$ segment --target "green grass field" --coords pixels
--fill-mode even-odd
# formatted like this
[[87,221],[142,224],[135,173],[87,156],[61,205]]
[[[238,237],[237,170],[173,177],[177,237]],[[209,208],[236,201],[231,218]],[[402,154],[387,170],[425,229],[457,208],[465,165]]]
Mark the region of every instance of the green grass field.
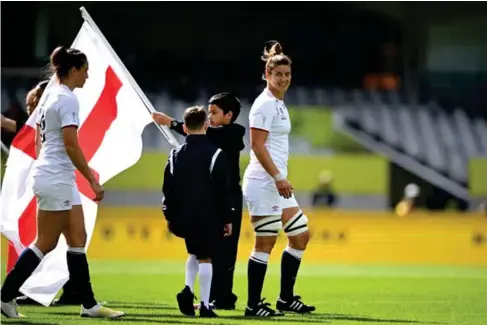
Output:
[[[261,325],[272,324],[425,324],[487,325],[487,268],[440,267],[307,265],[303,264],[297,286],[297,293],[304,297],[305,302],[315,304],[318,310],[313,314],[304,316],[288,314],[283,317],[256,321]],[[125,324],[246,324],[254,322],[242,316],[246,298],[246,264],[237,264],[235,283],[236,292],[240,297],[237,311],[219,311],[220,319],[204,320],[185,317],[179,313],[174,296],[182,287],[184,279],[184,262],[107,262],[93,261],[91,265],[92,281],[99,300],[107,301],[109,306],[126,311],[127,315],[119,321]],[[93,320],[79,318],[79,307],[21,307],[21,311],[29,317],[21,321],[1,319],[6,324],[62,324],[77,325],[106,324],[109,320]],[[279,265],[270,265],[263,295],[274,305],[279,287]]]

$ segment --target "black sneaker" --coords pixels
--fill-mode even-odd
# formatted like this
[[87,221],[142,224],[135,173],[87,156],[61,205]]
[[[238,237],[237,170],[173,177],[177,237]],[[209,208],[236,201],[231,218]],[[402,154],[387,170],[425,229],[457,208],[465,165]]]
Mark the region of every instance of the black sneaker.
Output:
[[273,310],[270,306],[271,304],[263,301],[266,299],[264,298],[256,305],[251,307],[247,306],[245,312],[245,316],[260,317],[268,317],[279,316],[283,316],[284,314],[278,311]]
[[200,317],[205,318],[215,318],[219,316],[212,310],[213,309],[207,307],[201,302],[199,310],[200,316]]
[[193,305],[193,299],[195,299],[195,296],[191,290],[188,286],[185,286],[183,290],[179,293],[178,293],[176,297],[177,299],[179,309],[181,313],[187,316],[195,316],[195,311]]
[[280,311],[286,311],[293,312],[301,314],[309,313],[314,311],[316,310],[315,306],[310,306],[303,303],[300,296],[297,295],[293,297],[293,298],[286,301],[282,300],[279,296],[277,303],[276,304],[276,309]]

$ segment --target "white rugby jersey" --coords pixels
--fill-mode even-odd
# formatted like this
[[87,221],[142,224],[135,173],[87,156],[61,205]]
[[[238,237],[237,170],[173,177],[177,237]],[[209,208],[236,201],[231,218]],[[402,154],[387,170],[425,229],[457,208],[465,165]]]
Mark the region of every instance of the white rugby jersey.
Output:
[[66,85],[55,85],[48,88],[37,108],[39,110],[37,119],[37,123],[40,127],[40,133],[42,145],[39,156],[35,162],[35,170],[34,177],[53,177],[53,183],[66,183],[73,184],[75,179],[74,173],[75,168],[66,152],[62,132],[63,127],[74,126],[79,127],[79,103],[75,94]]
[[[265,145],[274,163],[284,177],[287,177],[287,168],[289,153],[289,134],[291,130],[291,124],[288,111],[283,101],[278,99],[266,88],[255,100],[251,108],[249,116],[249,127],[264,130],[268,132],[268,136]],[[245,173],[245,178],[263,179],[271,177],[265,170],[260,163],[252,149],[250,152],[250,161]]]

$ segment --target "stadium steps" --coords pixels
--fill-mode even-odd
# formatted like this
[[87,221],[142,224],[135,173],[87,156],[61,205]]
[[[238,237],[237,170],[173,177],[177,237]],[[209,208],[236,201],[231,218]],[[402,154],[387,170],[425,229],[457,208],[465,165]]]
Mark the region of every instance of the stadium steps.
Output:
[[[387,104],[379,100],[357,101],[358,95],[354,94],[350,103],[334,107],[335,114],[334,118],[335,128],[347,134],[368,149],[388,157],[397,164],[435,185],[464,200],[469,201],[468,182],[468,156],[480,154],[483,145],[480,141],[476,129],[470,120],[460,112],[452,117],[440,110],[436,112],[425,106],[409,107],[399,104]],[[477,122],[479,131],[483,134],[484,130],[481,122]],[[460,127],[464,128],[467,123],[469,127],[467,131],[459,131]],[[467,145],[464,145],[474,138],[474,142]]]

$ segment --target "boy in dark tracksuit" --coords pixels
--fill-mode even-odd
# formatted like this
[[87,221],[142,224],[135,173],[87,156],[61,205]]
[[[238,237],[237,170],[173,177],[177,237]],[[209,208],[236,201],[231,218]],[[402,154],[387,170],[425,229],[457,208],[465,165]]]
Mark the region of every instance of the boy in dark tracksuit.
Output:
[[[241,106],[237,97],[230,93],[220,93],[211,97],[208,104],[208,114],[210,125],[206,133],[211,142],[223,151],[227,159],[230,182],[230,192],[232,197],[233,205],[236,210],[233,226],[232,236],[226,237],[221,237],[212,259],[213,269],[213,278],[210,299],[218,309],[235,309],[237,297],[233,292],[233,279],[242,219],[242,193],[240,183],[240,153],[245,147],[243,140],[245,133],[245,128],[241,125],[234,123],[240,113]],[[182,135],[186,135],[183,126],[183,122],[174,119],[162,113],[153,113],[154,120],[158,123],[169,127]]]
[[187,135],[185,144],[171,151],[164,173],[163,194],[163,210],[167,220],[169,230],[179,237],[184,238],[189,257],[186,264],[186,281],[184,289],[176,296],[180,310],[184,315],[194,316],[193,299],[194,295],[193,291],[196,275],[199,274],[201,303],[200,308],[200,317],[217,317],[209,306],[210,293],[213,273],[212,258],[220,237],[232,235],[232,221],[235,209],[231,200],[226,158],[222,150],[213,145],[205,135],[207,127],[207,115],[203,107],[191,107],[184,112],[184,130]]

